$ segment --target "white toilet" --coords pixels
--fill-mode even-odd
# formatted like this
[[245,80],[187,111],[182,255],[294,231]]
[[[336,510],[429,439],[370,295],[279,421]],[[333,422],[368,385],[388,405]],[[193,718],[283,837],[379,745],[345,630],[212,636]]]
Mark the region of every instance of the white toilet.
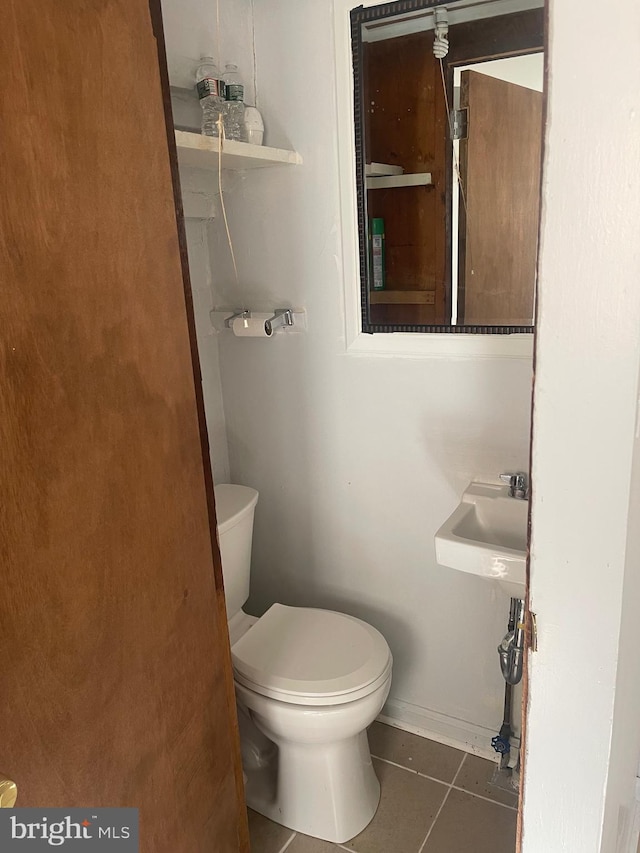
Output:
[[261,618],[251,617],[241,610],[249,595],[250,563],[254,511],[259,493],[250,487],[222,484],[214,488],[239,718],[247,803],[252,809],[291,829],[338,844],[357,835],[374,817],[381,791],[372,766],[366,731],[382,708],[390,689],[392,657],[384,636],[365,622],[334,611],[273,605]]

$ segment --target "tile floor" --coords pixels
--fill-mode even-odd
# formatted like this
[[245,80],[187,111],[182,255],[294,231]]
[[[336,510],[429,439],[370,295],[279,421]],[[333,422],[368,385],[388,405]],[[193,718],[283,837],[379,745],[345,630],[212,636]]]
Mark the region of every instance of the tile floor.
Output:
[[336,853],[343,851],[354,853],[485,853],[514,853],[517,810],[517,794],[489,785],[495,764],[486,760],[376,722],[369,730],[369,741],[382,791],[380,806],[371,824],[357,837],[341,846],[311,838],[279,826],[249,810],[252,853]]

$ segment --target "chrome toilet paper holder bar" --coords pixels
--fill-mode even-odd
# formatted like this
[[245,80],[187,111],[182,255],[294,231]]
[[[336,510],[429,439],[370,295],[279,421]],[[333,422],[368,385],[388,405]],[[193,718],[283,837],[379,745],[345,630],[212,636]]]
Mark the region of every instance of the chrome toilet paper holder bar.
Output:
[[278,328],[288,326],[292,326],[294,322],[291,309],[275,309],[273,317],[265,320],[265,330],[269,335]]
[[[286,327],[294,325],[293,313],[292,309],[274,309],[273,316],[265,320],[265,331],[269,336],[277,329],[281,327]],[[251,310],[246,309],[235,313],[225,319],[224,324],[227,328],[232,328],[234,320],[240,318],[251,318]]]
[[233,325],[233,321],[238,318],[250,318],[250,311],[245,309],[245,310],[235,313],[228,317],[224,320],[224,324],[227,328],[231,329]]

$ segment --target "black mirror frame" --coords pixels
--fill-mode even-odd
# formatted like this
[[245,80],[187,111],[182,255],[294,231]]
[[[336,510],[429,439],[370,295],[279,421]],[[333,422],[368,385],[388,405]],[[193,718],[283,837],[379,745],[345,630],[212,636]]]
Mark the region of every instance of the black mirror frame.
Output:
[[[468,334],[485,335],[533,334],[536,326],[466,325],[373,324],[369,320],[369,298],[370,262],[367,247],[367,202],[364,164],[365,160],[364,132],[365,128],[364,92],[362,24],[390,17],[419,11],[447,4],[447,0],[396,0],[371,7],[358,6],[350,11],[352,60],[354,91],[354,119],[357,209],[358,222],[362,332],[368,334],[399,332],[405,333]],[[446,222],[449,234],[450,223]],[[450,246],[450,235],[447,240]]]

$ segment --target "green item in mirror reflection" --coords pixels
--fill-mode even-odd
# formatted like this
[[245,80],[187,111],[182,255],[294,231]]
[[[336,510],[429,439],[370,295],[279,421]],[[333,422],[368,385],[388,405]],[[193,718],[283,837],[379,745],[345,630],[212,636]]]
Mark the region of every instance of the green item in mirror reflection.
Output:
[[373,218],[371,221],[371,244],[372,266],[372,285],[371,289],[375,291],[384,290],[385,286],[385,243],[384,222],[384,218]]

